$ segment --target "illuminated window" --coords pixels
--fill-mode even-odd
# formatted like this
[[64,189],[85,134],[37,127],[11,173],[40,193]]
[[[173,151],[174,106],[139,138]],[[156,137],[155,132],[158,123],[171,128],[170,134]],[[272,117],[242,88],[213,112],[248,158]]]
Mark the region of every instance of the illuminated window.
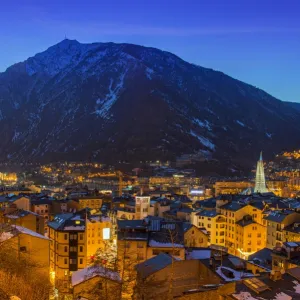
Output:
[[103,228],[103,239],[106,240],[110,239],[110,228]]
[[75,223],[75,224],[80,225],[80,220],[76,220]]

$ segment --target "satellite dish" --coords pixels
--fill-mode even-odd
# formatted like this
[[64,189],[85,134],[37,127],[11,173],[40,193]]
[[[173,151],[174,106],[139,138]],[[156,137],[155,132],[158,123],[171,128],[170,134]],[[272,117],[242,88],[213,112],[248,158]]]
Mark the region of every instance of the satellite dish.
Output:
[[282,275],[285,274],[285,270],[283,269],[281,269],[280,272]]

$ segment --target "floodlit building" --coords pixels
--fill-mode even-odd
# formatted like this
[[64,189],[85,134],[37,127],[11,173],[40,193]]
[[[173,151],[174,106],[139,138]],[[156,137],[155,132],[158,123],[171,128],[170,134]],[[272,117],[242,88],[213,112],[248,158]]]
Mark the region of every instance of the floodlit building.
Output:
[[266,186],[265,176],[264,172],[264,168],[262,156],[262,152],[261,152],[259,161],[257,163],[256,175],[255,179],[255,183],[254,192],[257,193],[267,193],[269,192]]
[[50,239],[36,232],[21,226],[15,225],[1,224],[0,242],[1,246],[8,251],[16,251],[17,256],[20,257],[20,256],[35,264],[38,271],[48,276],[49,276],[50,260]]
[[287,210],[275,210],[269,213],[265,218],[267,222],[267,242],[266,246],[271,249],[278,246],[282,245],[283,242],[289,241],[287,237],[293,233],[289,234],[289,230],[291,229],[290,225],[297,223],[300,223],[300,213],[291,210],[285,209]]
[[226,223],[226,217],[222,215],[215,210],[203,210],[197,213],[196,213],[193,219],[193,224],[198,227],[201,228],[205,228],[207,233],[208,233],[209,239],[209,243],[212,244],[216,245],[225,246]]
[[68,295],[71,293],[70,286],[72,273],[86,267],[86,254],[85,219],[79,219],[71,213],[67,213],[65,214],[57,215],[54,219],[48,223],[49,231],[49,238],[52,240],[50,250],[50,270],[52,279],[55,287],[60,295]]
[[119,273],[109,269],[99,266],[91,266],[75,272],[72,275],[73,299],[94,299],[98,298],[103,299],[119,300],[121,295],[121,281]]

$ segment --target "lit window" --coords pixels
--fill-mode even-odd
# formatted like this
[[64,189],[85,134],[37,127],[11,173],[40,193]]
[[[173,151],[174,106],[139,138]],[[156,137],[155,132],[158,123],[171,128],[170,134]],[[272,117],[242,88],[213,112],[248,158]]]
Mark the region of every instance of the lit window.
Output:
[[106,240],[110,239],[110,228],[103,228],[103,239]]

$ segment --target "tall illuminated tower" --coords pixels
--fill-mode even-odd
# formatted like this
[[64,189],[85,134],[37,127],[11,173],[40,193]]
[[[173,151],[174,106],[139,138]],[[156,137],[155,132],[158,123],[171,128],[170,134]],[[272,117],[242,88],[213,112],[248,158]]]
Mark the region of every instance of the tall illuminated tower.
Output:
[[261,151],[259,160],[257,163],[256,175],[255,184],[254,193],[265,193],[269,192],[266,186],[264,170],[262,155],[262,153]]

